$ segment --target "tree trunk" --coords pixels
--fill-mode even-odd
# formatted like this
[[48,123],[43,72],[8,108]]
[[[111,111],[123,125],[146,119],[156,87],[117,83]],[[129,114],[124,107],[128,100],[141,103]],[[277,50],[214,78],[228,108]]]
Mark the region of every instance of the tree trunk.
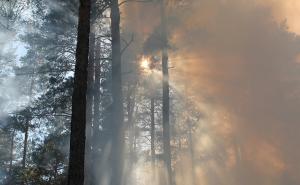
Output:
[[155,167],[155,111],[154,113],[155,108],[154,99],[153,95],[150,96],[152,96],[150,101],[151,107],[150,106],[151,118],[151,134],[150,132],[151,138],[151,160],[152,170],[154,174],[155,172],[154,173]]
[[91,145],[91,143],[90,142],[93,128],[93,102],[94,96],[93,92],[94,78],[94,61],[95,43],[95,35],[92,31],[90,34],[90,43],[89,60],[88,69],[87,88],[87,96],[86,101],[87,99],[86,106],[86,113],[87,135],[87,140],[86,145],[87,143],[87,149],[90,149]]
[[135,91],[136,85],[135,83],[131,90],[130,88],[130,84],[128,84],[128,92],[126,101],[127,103],[127,108],[128,122],[129,140],[129,145],[130,161],[133,162],[134,156],[134,145],[133,147],[134,139],[134,122],[133,115],[135,107]]
[[15,130],[14,128],[13,130],[11,138],[10,151],[10,157],[9,172],[10,176],[12,174],[12,170],[13,156],[14,144]]
[[90,20],[90,14],[91,4],[90,0],[80,0],[79,14],[78,29],[77,46],[76,51],[76,59],[74,79],[74,86],[72,100],[72,106],[71,129],[70,143],[69,166],[68,181],[68,185],[84,185],[84,166],[85,144],[86,120],[86,102],[87,80],[87,70],[88,64],[89,44]]
[[110,185],[121,185],[122,181],[123,169],[123,158],[122,160],[123,152],[123,121],[123,106],[122,87],[121,64],[120,26],[120,14],[118,0],[112,0],[111,5],[111,25],[112,47],[112,100],[113,98],[112,107],[112,113],[113,113],[111,125],[112,140],[111,161],[110,159],[111,165],[111,178]]
[[[94,87],[93,89],[94,83],[95,63],[95,33],[93,27],[93,19],[91,19],[91,26],[92,28],[90,34],[89,52],[88,71],[87,84],[87,88],[86,117],[86,142],[85,153],[86,151],[85,158],[86,162],[84,163],[86,164],[85,169],[85,184],[87,185],[91,183],[91,179],[92,169],[91,170],[92,162],[92,138],[94,126],[93,113],[94,93]],[[93,10],[92,13],[93,15]]]
[[29,120],[28,118],[26,119],[25,128],[24,139],[23,146],[24,147],[23,150],[22,167],[24,170],[26,166],[27,150],[28,140],[29,124]]
[[99,174],[97,174],[98,170],[97,169],[99,166],[101,162],[101,153],[99,152],[101,147],[99,139],[101,139],[100,126],[100,121],[101,117],[100,110],[100,102],[101,94],[100,90],[101,68],[101,59],[100,61],[101,54],[100,56],[101,50],[101,42],[96,42],[95,57],[95,71],[94,92],[94,113],[93,120],[94,118],[93,126],[92,147],[93,147],[92,154],[93,161],[91,165],[92,167],[92,172],[91,170],[92,177],[91,184],[97,184],[97,181]]
[[94,127],[94,131],[98,133],[99,135],[100,120],[101,116],[100,111],[100,101],[101,93],[100,89],[101,77],[101,59],[100,61],[101,54],[100,56],[101,50],[101,45],[100,47],[101,42],[97,42],[96,46],[95,63],[95,72],[94,91]]
[[192,133],[192,128],[189,118],[188,121],[188,136],[189,148],[191,160],[191,164],[192,176],[192,185],[195,185],[196,183],[195,165],[194,150],[193,138]]
[[128,128],[128,133],[129,153],[129,158],[128,165],[126,169],[125,175],[124,175],[126,179],[124,184],[133,184],[134,174],[132,173],[133,171],[133,165],[135,161],[134,141],[134,121],[133,116],[135,105],[135,84],[131,87],[130,85],[132,84],[128,83],[127,90],[126,105],[127,103],[127,116],[128,120],[127,124]]
[[169,83],[168,62],[168,51],[167,47],[168,41],[166,27],[165,3],[163,0],[162,0],[161,3],[161,17],[162,37],[162,46],[163,44],[162,51],[162,62],[163,82],[163,139],[164,159],[168,175],[168,178],[169,184],[173,184],[172,171],[171,162],[171,158],[170,137],[170,133],[169,112]]
[[[28,144],[28,137],[29,133],[30,119],[31,119],[29,113],[29,111],[27,111],[25,117],[26,117],[25,126],[24,140],[23,153],[22,164],[22,168],[25,169],[26,165],[27,152]],[[34,82],[34,78],[32,74],[31,79],[28,95],[29,97],[29,102],[31,102],[32,98]],[[33,69],[33,75],[35,71],[35,66]]]

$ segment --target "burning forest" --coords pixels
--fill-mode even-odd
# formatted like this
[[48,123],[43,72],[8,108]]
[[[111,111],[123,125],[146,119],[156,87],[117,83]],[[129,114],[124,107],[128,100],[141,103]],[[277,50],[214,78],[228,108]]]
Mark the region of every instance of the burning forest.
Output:
[[300,156],[299,143],[300,137],[300,0],[294,0],[87,0],[0,0],[0,184],[7,185],[254,185],[300,185]]

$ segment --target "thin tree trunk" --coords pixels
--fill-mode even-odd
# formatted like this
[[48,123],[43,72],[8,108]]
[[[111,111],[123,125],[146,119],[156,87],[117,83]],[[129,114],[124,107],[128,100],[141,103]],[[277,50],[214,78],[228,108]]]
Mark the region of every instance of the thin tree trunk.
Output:
[[163,80],[163,126],[164,154],[165,161],[168,173],[168,176],[170,184],[173,184],[171,161],[171,156],[170,137],[170,132],[169,109],[169,104],[170,100],[169,95],[169,85],[168,66],[168,56],[167,51],[163,51],[163,71],[164,75]]
[[152,96],[150,101],[151,107],[150,106],[151,118],[151,134],[150,132],[151,138],[151,158],[152,172],[155,173],[154,171],[155,169],[155,111],[154,113],[155,108],[154,99],[153,95],[150,96]]
[[[24,141],[23,152],[22,164],[22,168],[25,169],[26,165],[27,152],[28,144],[28,137],[29,133],[30,119],[31,119],[29,115],[25,115],[26,116],[25,125]],[[34,78],[35,77],[31,76],[31,80],[29,90],[28,97],[29,95],[29,102],[31,102],[32,98],[34,82]],[[33,73],[34,75],[35,68],[33,69]],[[27,113],[29,114],[29,112]]]
[[100,135],[100,120],[101,116],[100,111],[100,103],[101,94],[100,89],[101,69],[101,59],[100,61],[101,54],[100,56],[101,50],[101,42],[96,42],[95,57],[95,70],[94,91],[94,113],[93,120],[94,118],[93,126],[92,147],[93,147],[92,154],[93,161],[91,165],[92,167],[91,166],[92,172],[91,170],[92,175],[91,184],[97,184],[97,179],[99,175],[98,173],[97,175],[97,169],[99,166],[101,162],[101,153],[99,152],[101,147],[100,148],[100,144],[99,140],[101,136]]
[[28,118],[26,119],[25,128],[24,138],[23,145],[24,145],[23,148],[24,146],[23,151],[22,166],[22,167],[24,170],[26,166],[27,150],[28,140],[29,124],[29,120]]
[[55,161],[54,170],[54,179],[56,179],[58,174],[58,161],[56,157]]
[[165,3],[165,2],[166,1],[162,0],[161,3],[161,16],[162,38],[162,46],[163,44],[162,51],[162,61],[163,83],[163,139],[164,159],[168,175],[168,178],[169,184],[173,184],[172,172],[171,161],[171,157],[170,138],[170,134],[169,107],[170,103],[169,94],[169,82],[168,61],[168,51],[167,47],[168,41],[166,27]]
[[101,54],[100,56],[101,50],[101,45],[100,47],[101,42],[97,42],[96,44],[95,63],[95,71],[94,90],[94,128],[95,133],[97,130],[99,135],[100,117],[101,119],[100,108],[100,99],[101,93],[100,89],[101,77],[101,59],[100,61]]
[[[127,98],[126,102],[127,100],[127,108],[128,122],[129,138],[129,148],[130,156],[131,160],[130,158],[130,163],[133,162],[133,141],[134,137],[133,124],[133,114],[134,104],[135,103],[134,96],[132,100],[131,98],[131,94],[132,93],[128,92]],[[129,90],[130,86],[128,84],[128,91],[131,91]]]
[[13,130],[11,138],[10,151],[10,157],[9,172],[10,176],[12,174],[12,170],[13,156],[14,144],[15,130],[14,128]]
[[90,14],[91,4],[90,0],[80,0],[78,30],[76,57],[75,71],[74,78],[74,86],[72,100],[72,109],[71,126],[70,147],[69,166],[68,181],[68,185],[84,185],[84,167],[85,143],[86,121],[86,102],[87,80],[87,70],[88,64],[89,44],[90,22]]
[[112,0],[111,5],[111,25],[112,47],[112,96],[113,100],[112,105],[112,113],[113,113],[111,126],[112,140],[111,163],[112,173],[110,185],[122,185],[123,167],[123,158],[122,160],[123,152],[123,121],[123,106],[122,87],[121,64],[121,54],[120,31],[120,14],[118,0]]
[[124,177],[127,179],[124,179],[127,185],[128,184],[132,184],[134,180],[135,176],[132,169],[135,161],[134,139],[134,119],[135,99],[135,92],[136,84],[134,83],[132,87],[131,85],[133,84],[128,83],[127,90],[127,95],[126,100],[127,106],[127,110],[128,124],[127,122],[128,128],[128,132],[129,152],[129,157],[128,166],[127,168]]
[[239,183],[243,182],[244,178],[244,173],[243,164],[242,155],[241,151],[242,153],[240,142],[239,144],[238,139],[235,135],[232,139],[233,139],[233,145],[235,153],[236,167],[235,165],[236,177],[237,183]]
[[191,161],[192,178],[192,185],[195,185],[196,181],[195,166],[194,150],[194,147],[192,135],[192,130],[189,119],[188,120],[188,136],[189,146]]

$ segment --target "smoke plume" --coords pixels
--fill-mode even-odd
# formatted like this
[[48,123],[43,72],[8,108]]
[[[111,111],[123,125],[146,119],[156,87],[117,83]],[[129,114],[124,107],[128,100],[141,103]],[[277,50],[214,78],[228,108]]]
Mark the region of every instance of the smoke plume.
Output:
[[[170,63],[176,67],[171,72],[171,82],[178,86],[185,84],[188,96],[193,98],[196,106],[206,115],[204,119],[200,121],[198,131],[194,134],[196,158],[202,159],[202,162],[195,166],[196,184],[209,185],[225,184],[238,185],[256,184],[261,185],[292,185],[300,183],[298,173],[300,169],[299,131],[300,111],[300,66],[299,62],[300,47],[299,26],[295,12],[299,12],[299,4],[297,0],[278,1],[266,0],[262,1],[250,0],[191,0],[169,8],[168,13],[168,28],[169,38],[176,50],[170,50]],[[143,4],[136,4],[133,6],[129,5],[124,8],[125,20],[123,24],[140,35],[144,42],[153,34],[159,25],[159,6]],[[186,184],[184,178],[188,173],[183,171],[176,173],[177,184]],[[189,162],[182,162],[181,168],[190,168]],[[185,161],[191,160],[187,157],[182,156]]]

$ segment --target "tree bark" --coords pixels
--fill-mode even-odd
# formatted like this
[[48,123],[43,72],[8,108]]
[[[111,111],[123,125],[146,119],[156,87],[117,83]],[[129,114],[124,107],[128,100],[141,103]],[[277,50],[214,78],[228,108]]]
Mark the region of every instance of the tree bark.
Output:
[[87,70],[88,64],[89,44],[90,22],[90,14],[91,4],[90,0],[80,0],[79,14],[78,29],[77,46],[76,51],[76,59],[74,79],[74,86],[72,100],[72,106],[71,129],[70,143],[69,166],[68,181],[68,185],[84,185],[84,166],[85,144],[86,120],[86,102],[87,80]]
[[110,185],[122,185],[123,165],[123,158],[122,160],[123,152],[123,121],[123,106],[122,87],[121,64],[121,54],[120,31],[120,14],[118,0],[111,0],[111,25],[112,47],[112,100],[113,98],[112,107],[112,113],[113,113],[111,125],[112,140],[111,161],[110,159],[111,165],[111,178]]

